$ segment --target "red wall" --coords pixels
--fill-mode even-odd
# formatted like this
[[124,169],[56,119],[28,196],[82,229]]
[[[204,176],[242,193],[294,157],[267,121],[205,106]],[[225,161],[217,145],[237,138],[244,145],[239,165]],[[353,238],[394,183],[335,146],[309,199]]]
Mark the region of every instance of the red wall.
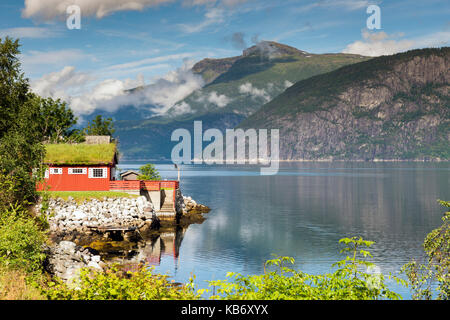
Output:
[[[45,180],[46,184],[49,188],[49,191],[109,191],[109,184],[112,166],[110,165],[81,166],[58,166],[49,166],[49,178]],[[88,178],[89,174],[88,175],[89,168],[108,168],[106,178]],[[68,174],[68,168],[86,168],[86,174]],[[62,174],[50,174],[50,168],[62,168]],[[40,185],[36,187],[39,190],[43,190],[44,186]]]

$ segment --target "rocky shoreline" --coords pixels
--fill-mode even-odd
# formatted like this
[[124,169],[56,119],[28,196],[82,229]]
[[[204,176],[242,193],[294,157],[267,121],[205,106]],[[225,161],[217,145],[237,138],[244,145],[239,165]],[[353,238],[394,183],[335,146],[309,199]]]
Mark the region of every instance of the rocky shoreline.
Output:
[[[124,197],[116,198],[109,198],[105,197],[102,201],[96,199],[86,200],[79,204],[70,196],[67,201],[60,198],[48,200],[48,208],[45,213],[49,222],[50,232],[61,235],[76,232],[91,235],[93,229],[111,225],[119,227],[131,227],[142,228],[147,225],[150,226],[155,219],[155,213],[152,204],[145,197],[141,196],[136,198],[128,198]],[[40,203],[39,211],[42,206]]]
[[[186,225],[205,220],[202,213],[207,213],[211,210],[206,206],[199,204],[190,197],[183,196],[180,192],[176,200],[176,215],[170,219],[161,216],[155,211],[152,203],[148,201],[146,197],[140,196],[134,198],[124,197],[110,198],[106,197],[101,200],[91,199],[79,202],[70,197],[66,200],[60,198],[49,199],[44,213],[49,224],[50,238],[54,243],[46,248],[47,259],[46,270],[51,274],[69,283],[76,278],[80,269],[85,267],[101,270],[107,267],[107,263],[101,260],[100,252],[87,246],[80,246],[80,242],[84,244],[112,235],[101,232],[102,227],[111,226],[119,228],[134,230],[139,234],[158,229],[163,225],[173,225],[182,224]],[[39,213],[43,207],[43,204],[39,203],[36,208]]]
[[94,250],[90,248],[86,248],[77,245],[73,242],[67,241],[62,241],[54,245],[47,247],[46,250],[47,259],[45,265],[46,271],[67,283],[70,284],[78,277],[80,269],[85,268],[92,268],[96,270],[103,270],[107,265],[101,259],[100,255]]
[[[127,228],[136,228],[142,231],[153,227],[157,228],[161,220],[170,220],[161,217],[159,213],[155,211],[152,203],[147,200],[143,195],[135,198],[120,197],[116,198],[110,198],[106,197],[102,200],[92,199],[77,203],[71,196],[66,200],[59,198],[48,200],[48,207],[45,214],[49,223],[50,232],[56,234],[61,235],[73,233],[79,233],[91,235],[95,229],[107,226],[113,226]],[[180,196],[177,201],[176,207],[177,211],[176,215],[171,219],[174,224],[178,218],[184,218],[202,214],[211,211],[208,207],[198,203],[190,197]],[[43,206],[41,202],[36,208],[39,213]]]

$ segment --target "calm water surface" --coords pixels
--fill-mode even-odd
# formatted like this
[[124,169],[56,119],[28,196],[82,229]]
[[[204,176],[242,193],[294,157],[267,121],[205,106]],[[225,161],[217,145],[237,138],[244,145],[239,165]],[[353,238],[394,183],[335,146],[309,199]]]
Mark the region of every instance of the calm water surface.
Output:
[[[191,225],[184,231],[177,259],[167,252],[156,266],[157,271],[170,274],[176,281],[186,282],[192,273],[196,275],[196,282],[199,287],[207,288],[207,280],[225,279],[226,272],[232,271],[247,274],[263,274],[263,263],[274,254],[291,256],[296,259],[295,267],[305,272],[317,274],[332,271],[331,264],[341,259],[339,239],[356,235],[377,242],[370,250],[374,257],[372,261],[386,274],[398,272],[401,266],[414,257],[419,258],[423,256],[422,244],[427,233],[440,225],[444,208],[437,203],[436,199],[449,200],[450,165],[445,163],[281,163],[279,173],[274,176],[259,176],[259,167],[236,166],[182,165],[181,184],[182,193],[212,208],[204,224]],[[156,163],[157,168],[165,179],[174,179],[178,175],[171,164]],[[138,169],[144,162],[121,162],[122,169]],[[410,298],[409,290],[391,283],[390,287],[400,293],[405,298]]]

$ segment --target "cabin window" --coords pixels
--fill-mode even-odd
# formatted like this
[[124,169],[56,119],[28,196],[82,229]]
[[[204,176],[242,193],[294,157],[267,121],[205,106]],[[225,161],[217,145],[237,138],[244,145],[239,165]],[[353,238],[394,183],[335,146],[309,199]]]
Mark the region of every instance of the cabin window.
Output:
[[62,173],[62,168],[50,168],[50,174],[55,175],[61,175]]
[[69,168],[68,173],[71,174],[86,174],[87,172],[86,168]]
[[89,178],[106,178],[107,176],[107,168],[89,168]]

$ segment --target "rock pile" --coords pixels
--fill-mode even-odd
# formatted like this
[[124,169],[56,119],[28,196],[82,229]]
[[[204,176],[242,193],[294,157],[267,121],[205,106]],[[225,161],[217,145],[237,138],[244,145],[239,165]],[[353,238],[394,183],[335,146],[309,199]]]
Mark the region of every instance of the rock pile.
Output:
[[60,243],[47,249],[47,256],[48,262],[46,267],[47,271],[68,283],[72,283],[72,281],[78,278],[80,269],[88,267],[98,270],[103,270],[107,265],[101,260],[100,256],[96,254],[95,250],[78,246],[74,242],[66,241],[61,241]]
[[[147,224],[150,225],[154,216],[153,206],[145,197],[141,196],[136,198],[129,198],[125,197],[115,198],[103,198],[103,201],[95,199],[78,203],[70,196],[67,201],[60,198],[56,199],[50,199],[48,209],[46,213],[50,226],[50,231],[58,233],[68,233],[76,231],[83,233],[88,231],[92,228],[108,226],[129,227],[136,227],[141,228]],[[36,209],[40,210],[40,206]]]
[[182,207],[183,211],[183,215],[194,214],[208,213],[210,210],[210,208],[204,205],[200,204],[199,204],[189,196],[183,196],[183,202]]

